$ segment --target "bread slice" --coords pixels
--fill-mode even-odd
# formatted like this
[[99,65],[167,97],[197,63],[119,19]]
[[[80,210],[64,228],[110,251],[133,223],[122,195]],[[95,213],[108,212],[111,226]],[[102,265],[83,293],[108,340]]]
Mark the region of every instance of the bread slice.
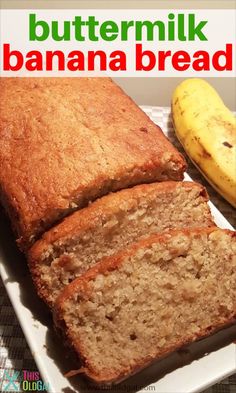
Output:
[[171,179],[181,181],[186,165],[185,160],[171,144],[162,132],[130,98],[109,78],[1,78],[0,83],[1,98],[0,103],[0,200],[7,210],[18,238],[18,243],[22,249],[26,249],[47,229],[51,227],[59,220],[73,211],[86,206],[88,202],[113,191],[138,184]]
[[129,250],[105,259],[66,287],[57,300],[54,315],[56,326],[63,331],[72,347],[82,359],[82,372],[97,383],[109,383],[122,380],[157,359],[195,340],[202,338],[234,321],[236,314],[236,237],[234,232],[213,228],[172,231],[161,235],[154,235],[132,246]]
[[39,296],[50,306],[52,306],[63,287],[96,263],[101,258],[115,253],[141,237],[146,237],[151,234],[171,228],[202,226],[212,226],[213,222],[207,202],[208,198],[205,190],[201,185],[191,182],[174,182],[170,181],[137,186],[108,195],[92,203],[87,207],[74,213],[60,224],[47,233],[33,246],[28,255],[29,265]]

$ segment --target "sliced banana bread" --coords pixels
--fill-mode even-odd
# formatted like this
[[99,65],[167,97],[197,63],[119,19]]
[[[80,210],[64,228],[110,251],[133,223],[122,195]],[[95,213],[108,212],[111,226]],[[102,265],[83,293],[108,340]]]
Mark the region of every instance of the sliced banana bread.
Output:
[[198,229],[173,231],[160,235],[154,235],[132,246],[126,251],[111,257],[106,258],[67,286],[57,300],[54,315],[56,326],[64,332],[68,341],[81,358],[83,365],[81,371],[97,383],[108,383],[119,381],[136,372],[154,360],[162,357],[186,344],[203,337],[233,322],[236,315],[236,237],[234,232],[213,227]]
[[191,182],[164,182],[138,186],[111,194],[91,203],[88,207],[76,212],[43,236],[43,240],[37,241],[30,251],[28,257],[30,269],[40,297],[51,307],[62,288],[96,263],[101,258],[115,253],[141,237],[172,228],[202,226],[212,226],[213,222],[207,202],[208,197],[205,190],[201,185]]
[[0,78],[0,201],[8,212],[17,236],[19,246],[25,250],[44,232],[72,211],[86,206],[88,202],[108,193],[137,184],[166,180],[182,180],[186,164],[184,159],[164,135],[159,127],[155,125],[141,109],[109,78]]

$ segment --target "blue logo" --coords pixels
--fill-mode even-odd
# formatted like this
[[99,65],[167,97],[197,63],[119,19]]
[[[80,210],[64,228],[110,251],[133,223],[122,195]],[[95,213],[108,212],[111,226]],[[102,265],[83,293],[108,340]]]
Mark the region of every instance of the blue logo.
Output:
[[18,371],[14,371],[12,375],[9,375],[8,370],[7,372],[5,369],[3,378],[5,381],[5,386],[3,386],[3,391],[19,391],[19,385],[17,380],[19,376],[20,372]]
[[40,377],[39,371],[20,370],[22,371],[13,370],[12,369],[10,373],[8,370],[5,370],[2,379],[2,390],[0,386],[0,392],[20,392],[18,391],[29,392],[46,391],[46,392],[50,390],[49,383],[44,383]]

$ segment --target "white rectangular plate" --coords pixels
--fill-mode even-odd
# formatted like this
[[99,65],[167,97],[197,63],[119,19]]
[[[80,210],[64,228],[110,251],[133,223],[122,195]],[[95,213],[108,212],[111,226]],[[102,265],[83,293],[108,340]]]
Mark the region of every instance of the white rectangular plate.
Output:
[[[0,216],[0,272],[3,282],[20,323],[41,375],[45,382],[50,384],[50,393],[89,392],[95,392],[94,388],[89,389],[86,381],[79,377],[75,377],[68,379],[63,376],[65,372],[76,367],[66,355],[66,351],[55,335],[48,310],[39,300],[36,295],[24,260],[17,250],[12,237],[8,221]],[[234,326],[218,333],[212,337],[193,344],[185,350],[171,355],[167,358],[160,361],[128,380],[118,387],[108,391],[118,392],[125,391],[141,392],[148,391],[160,393],[194,393],[199,392],[220,380],[236,372],[236,345],[232,343],[223,347],[226,343],[230,343],[236,335],[236,327]],[[217,225],[222,228],[233,229],[220,212],[210,203],[211,209]],[[156,112],[160,116],[161,108],[143,107],[149,116]],[[192,180],[187,174],[184,180]],[[166,133],[165,125],[161,124]],[[151,116],[155,122],[155,116]]]

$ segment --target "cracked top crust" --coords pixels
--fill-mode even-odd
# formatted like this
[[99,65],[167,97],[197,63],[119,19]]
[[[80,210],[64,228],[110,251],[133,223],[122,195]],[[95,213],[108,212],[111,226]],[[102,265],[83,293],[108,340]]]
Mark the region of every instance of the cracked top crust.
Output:
[[1,78],[0,85],[1,96],[0,109],[0,200],[10,216],[21,249],[26,250],[43,232],[72,211],[86,206],[89,201],[113,191],[137,184],[171,179],[181,181],[186,165],[184,160],[159,129],[122,90],[108,78]]

